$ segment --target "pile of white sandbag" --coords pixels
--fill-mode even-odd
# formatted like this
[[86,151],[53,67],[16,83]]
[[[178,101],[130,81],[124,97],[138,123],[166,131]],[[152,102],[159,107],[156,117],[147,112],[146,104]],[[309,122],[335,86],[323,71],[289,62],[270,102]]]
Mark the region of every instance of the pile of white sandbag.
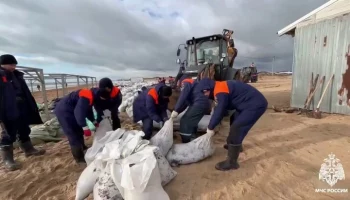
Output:
[[129,86],[124,86],[127,85],[125,82],[123,88],[121,88],[121,92],[123,95],[123,99],[122,103],[119,108],[119,112],[126,112],[129,117],[132,118],[133,116],[133,109],[132,105],[139,92],[140,92],[142,87],[147,87],[155,84],[155,82],[149,81],[144,81],[140,82],[130,82],[130,84]]
[[182,164],[188,164],[200,161],[210,156],[214,153],[214,146],[212,142],[212,135],[206,134],[186,144],[173,144],[173,120],[171,119],[166,122],[161,130],[148,141],[141,138],[145,134],[140,131],[128,131],[121,129],[112,132],[112,129],[109,111],[104,111],[104,118],[96,132],[94,137],[93,146],[87,150],[85,157],[88,166],[82,173],[77,183],[76,200],[84,199],[93,192],[94,200],[114,199],[137,200],[169,199],[162,186],[167,184],[178,174],[169,165],[176,166]]
[[157,140],[164,139],[164,135],[171,136],[171,141],[164,143],[159,147],[149,144],[149,140],[142,140],[143,132],[139,131],[127,131],[123,129],[112,131],[112,127],[110,121],[110,112],[105,111],[104,118],[101,123],[95,134],[93,145],[87,152],[85,156],[88,166],[83,172],[80,177],[77,184],[76,199],[85,199],[92,191],[95,200],[114,199],[136,200],[169,199],[162,186],[170,182],[177,174],[171,167],[165,157],[172,144],[172,120],[167,123],[168,130],[164,130],[155,138],[154,143],[157,144],[162,143]]

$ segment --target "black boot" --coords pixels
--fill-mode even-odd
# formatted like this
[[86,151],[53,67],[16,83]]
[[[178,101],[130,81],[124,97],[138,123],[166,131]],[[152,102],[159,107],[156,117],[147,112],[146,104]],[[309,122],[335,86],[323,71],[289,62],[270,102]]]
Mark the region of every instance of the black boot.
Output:
[[7,146],[2,146],[0,147],[0,151],[3,163],[3,164],[7,170],[12,171],[18,170],[20,167],[20,165],[14,161],[13,148],[12,144]]
[[71,146],[71,152],[76,162],[76,163],[81,164],[86,164],[86,162],[84,156],[84,152],[82,146],[80,147],[75,146]]
[[228,156],[225,161],[219,162],[215,167],[216,169],[221,171],[225,171],[233,169],[237,169],[239,168],[238,159],[240,152],[241,145],[230,145],[232,144],[228,145]]
[[[228,145],[226,143],[223,147],[227,150],[228,149]],[[241,152],[243,152],[243,146],[241,146],[240,151]]]
[[192,135],[188,134],[180,134],[182,141],[182,143],[186,143],[191,142],[192,139]]
[[26,157],[33,156],[37,156],[45,154],[46,150],[42,149],[35,149],[30,140],[26,142],[20,142],[19,147],[20,145],[20,149],[24,152]]

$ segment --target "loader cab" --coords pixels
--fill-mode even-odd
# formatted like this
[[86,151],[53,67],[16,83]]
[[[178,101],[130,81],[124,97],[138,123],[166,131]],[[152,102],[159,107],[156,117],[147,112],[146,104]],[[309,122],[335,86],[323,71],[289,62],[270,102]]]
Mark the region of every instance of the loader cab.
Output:
[[[215,65],[215,80],[226,80],[225,69],[229,68],[229,63],[227,55],[227,43],[225,39],[222,35],[212,35],[199,38],[193,38],[186,41],[186,44],[180,44],[177,51],[177,57],[178,55],[177,63],[184,66],[184,70],[183,73],[189,75],[194,78],[197,78],[198,75],[205,67]],[[185,62],[183,63],[180,58],[180,56],[185,57]],[[186,52],[182,53],[181,50]]]

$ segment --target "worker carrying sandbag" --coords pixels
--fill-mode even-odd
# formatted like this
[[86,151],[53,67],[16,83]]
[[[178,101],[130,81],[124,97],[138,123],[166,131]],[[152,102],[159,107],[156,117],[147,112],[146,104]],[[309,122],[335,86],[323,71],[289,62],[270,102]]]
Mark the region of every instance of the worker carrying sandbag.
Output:
[[143,91],[138,95],[133,103],[133,121],[136,123],[142,120],[142,130],[146,135],[142,138],[149,140],[152,135],[153,125],[153,121],[163,124],[164,122],[168,120],[167,109],[169,101],[169,98],[172,94],[172,88],[162,83],[158,83],[154,88],[148,89]]
[[[63,131],[67,137],[71,148],[71,152],[74,158],[77,163],[86,163],[84,157],[84,150],[87,149],[84,142],[84,136],[91,136],[91,131],[86,122],[86,118],[90,120],[97,128],[102,119],[103,110],[109,109],[112,114],[113,128],[115,129],[120,128],[120,121],[118,115],[118,108],[122,101],[122,95],[119,88],[114,86],[112,82],[109,78],[104,78],[99,81],[99,88],[82,89],[72,92],[59,101],[55,109],[55,113],[59,122],[62,127]],[[92,109],[93,105],[97,113],[97,118],[95,121]]]
[[216,104],[214,111],[208,126],[207,133],[214,133],[214,128],[220,123],[224,116],[224,113],[228,110],[236,110],[235,114],[232,115],[230,119],[230,131],[227,140],[228,156],[226,160],[217,164],[215,168],[222,171],[239,168],[238,159],[243,140],[249,131],[258,120],[264,113],[266,111],[268,102],[264,96],[255,88],[247,84],[241,82],[230,80],[232,81],[216,81],[205,78],[200,81],[198,86],[203,93],[208,97],[212,96]]
[[18,136],[20,149],[25,153],[25,156],[42,155],[46,152],[43,149],[39,150],[35,149],[32,144],[29,136],[31,132],[30,125],[39,124],[43,123],[40,116],[37,105],[23,77],[25,75],[16,69],[17,61],[13,55],[6,54],[0,56],[0,134],[0,151],[4,167],[8,170],[13,171],[20,168],[19,164],[14,161],[13,154],[13,144]]
[[183,143],[187,143],[194,139],[196,135],[198,127],[198,124],[205,114],[208,109],[209,109],[210,105],[208,98],[204,95],[202,91],[198,89],[198,82],[192,79],[193,78],[188,78],[184,77],[181,81],[181,93],[178,99],[173,112],[170,117],[175,118],[188,107],[187,111],[182,117],[180,121],[180,133]]

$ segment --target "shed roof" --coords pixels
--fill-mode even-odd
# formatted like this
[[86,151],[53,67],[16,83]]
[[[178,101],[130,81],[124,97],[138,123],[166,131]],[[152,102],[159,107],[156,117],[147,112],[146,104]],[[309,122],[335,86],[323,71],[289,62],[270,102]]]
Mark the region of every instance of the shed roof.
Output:
[[315,9],[309,13],[302,17],[285,27],[276,33],[280,36],[281,36],[289,32],[294,30],[297,26],[300,23],[317,13],[331,5],[340,0],[331,0],[327,2],[319,7]]

